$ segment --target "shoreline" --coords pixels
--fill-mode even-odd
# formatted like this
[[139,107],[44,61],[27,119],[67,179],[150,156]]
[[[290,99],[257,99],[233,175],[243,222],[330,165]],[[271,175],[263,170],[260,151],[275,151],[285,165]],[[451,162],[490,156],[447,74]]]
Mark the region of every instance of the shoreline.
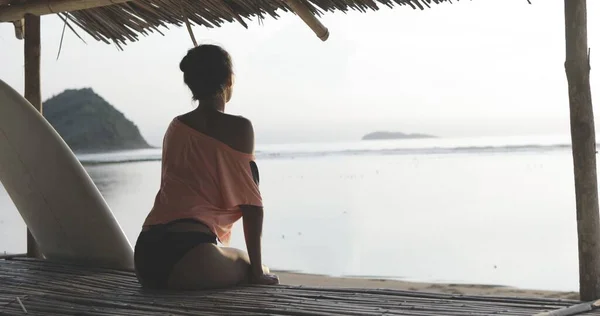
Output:
[[281,284],[299,286],[303,285],[317,287],[344,288],[390,289],[418,292],[424,292],[463,295],[492,296],[517,297],[524,298],[539,298],[573,300],[579,300],[579,293],[575,292],[525,289],[499,285],[473,284],[450,283],[420,282],[394,280],[378,278],[350,277],[337,277],[288,271],[279,271],[273,270],[272,273],[277,274]]

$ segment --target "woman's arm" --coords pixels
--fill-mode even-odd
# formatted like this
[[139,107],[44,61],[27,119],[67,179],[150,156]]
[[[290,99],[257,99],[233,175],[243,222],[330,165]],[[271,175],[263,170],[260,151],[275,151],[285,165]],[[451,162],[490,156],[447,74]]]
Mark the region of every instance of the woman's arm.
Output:
[[242,206],[241,208],[243,215],[243,225],[246,244],[250,262],[250,282],[253,283],[267,285],[274,285],[279,283],[279,280],[277,276],[272,274],[266,274],[263,268],[262,261],[261,244],[263,215],[263,208],[254,206]]
[[[242,205],[241,208],[243,220],[243,226],[248,255],[250,260],[251,272],[251,282],[262,284],[278,284],[278,278],[274,275],[267,274],[263,271],[261,243],[264,211],[262,207],[247,205]],[[250,153],[254,153],[254,132],[253,127],[250,121],[241,117],[239,125],[243,131],[239,134],[245,137],[238,137],[243,143],[243,151]],[[257,177],[254,182],[258,182]]]
[[245,239],[248,253],[251,265],[251,272],[253,276],[258,276],[263,275],[261,247],[261,243],[263,220],[263,208],[254,206],[242,206],[241,208],[243,216],[243,226]]

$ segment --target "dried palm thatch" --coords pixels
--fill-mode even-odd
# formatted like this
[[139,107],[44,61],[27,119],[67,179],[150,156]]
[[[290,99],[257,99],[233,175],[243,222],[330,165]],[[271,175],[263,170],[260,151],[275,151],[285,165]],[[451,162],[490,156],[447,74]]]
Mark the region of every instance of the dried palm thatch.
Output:
[[[19,21],[24,13],[42,14],[58,13],[65,22],[72,22],[99,41],[109,43],[113,42],[119,46],[138,40],[140,35],[145,35],[156,32],[162,34],[161,29],[171,25],[181,26],[188,21],[192,24],[211,28],[218,27],[226,22],[237,22],[246,27],[249,20],[256,18],[260,20],[267,16],[278,18],[280,12],[292,12],[288,0],[137,0],[125,2],[127,0],[0,0],[0,22]],[[411,7],[415,9],[425,9],[431,5],[446,2],[451,3],[451,0],[299,0],[313,14],[319,16],[325,12],[356,10],[362,12],[370,10],[378,10],[380,6],[392,7],[396,5]],[[37,11],[30,8],[37,6]],[[58,7],[67,8],[59,11]],[[67,25],[74,31],[71,25]]]

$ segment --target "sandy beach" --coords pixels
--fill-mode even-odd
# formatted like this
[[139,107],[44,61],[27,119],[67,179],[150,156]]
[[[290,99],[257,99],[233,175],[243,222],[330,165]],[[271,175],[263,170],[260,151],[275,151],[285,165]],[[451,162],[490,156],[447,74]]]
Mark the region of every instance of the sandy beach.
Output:
[[305,274],[290,272],[285,272],[273,271],[279,276],[281,284],[292,285],[302,285],[320,287],[362,288],[392,289],[423,292],[428,292],[452,294],[475,295],[496,296],[519,297],[552,298],[579,300],[579,294],[575,292],[545,291],[541,290],[523,289],[494,285],[462,284],[426,283],[392,280],[361,278],[339,277],[332,277],[321,275]]

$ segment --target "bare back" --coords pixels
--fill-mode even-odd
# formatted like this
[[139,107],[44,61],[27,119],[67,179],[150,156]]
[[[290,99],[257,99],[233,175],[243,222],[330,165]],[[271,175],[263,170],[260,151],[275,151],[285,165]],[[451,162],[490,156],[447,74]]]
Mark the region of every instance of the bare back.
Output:
[[254,133],[252,125],[250,121],[240,116],[229,115],[213,109],[202,109],[200,108],[177,117],[181,122],[194,129],[206,135],[216,139],[236,150],[245,153],[252,154],[254,150]]

